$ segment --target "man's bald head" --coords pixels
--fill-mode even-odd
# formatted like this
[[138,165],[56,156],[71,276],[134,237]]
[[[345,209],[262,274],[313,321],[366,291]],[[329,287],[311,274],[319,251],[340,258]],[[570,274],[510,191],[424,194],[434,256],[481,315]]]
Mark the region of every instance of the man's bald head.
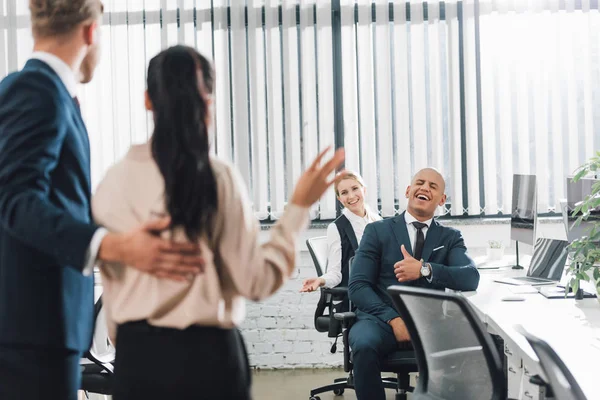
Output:
[[445,187],[445,181],[441,173],[436,168],[424,168],[417,172],[411,181],[411,185],[407,187],[406,194],[408,201],[407,211],[414,217],[419,220],[424,221],[433,218],[437,207],[441,206],[446,202]]
[[418,171],[413,177],[411,181],[411,185],[418,177],[426,176],[433,177],[433,176],[437,176],[437,181],[440,186],[442,189],[442,193],[445,193],[445,185],[446,185],[444,177],[438,169],[431,167],[427,167]]

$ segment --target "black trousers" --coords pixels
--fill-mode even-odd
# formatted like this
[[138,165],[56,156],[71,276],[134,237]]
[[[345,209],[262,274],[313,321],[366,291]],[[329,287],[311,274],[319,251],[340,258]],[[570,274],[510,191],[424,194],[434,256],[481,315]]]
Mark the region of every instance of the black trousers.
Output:
[[184,330],[154,327],[142,321],[123,324],[118,327],[116,360],[115,361],[114,400],[167,400],[171,399],[184,400],[198,400],[203,399],[220,400],[251,400],[251,378],[246,350],[240,332],[236,329],[224,329],[194,326]]
[[0,345],[0,400],[77,400],[77,391],[80,387],[81,371],[79,365],[82,353],[65,349],[51,349],[20,345]]

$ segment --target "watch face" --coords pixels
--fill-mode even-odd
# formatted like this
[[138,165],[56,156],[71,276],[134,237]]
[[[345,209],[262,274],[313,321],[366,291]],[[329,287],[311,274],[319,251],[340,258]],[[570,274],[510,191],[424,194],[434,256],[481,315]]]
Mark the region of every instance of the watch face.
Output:
[[425,265],[424,264],[421,268],[421,275],[425,276],[429,276],[430,272],[429,268]]

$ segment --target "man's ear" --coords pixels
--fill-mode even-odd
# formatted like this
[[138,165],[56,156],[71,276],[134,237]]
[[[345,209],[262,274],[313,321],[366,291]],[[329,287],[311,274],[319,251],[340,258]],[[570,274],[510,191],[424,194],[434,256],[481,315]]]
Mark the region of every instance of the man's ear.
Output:
[[409,198],[410,186],[411,185],[407,186],[405,194],[406,199],[407,198]]
[[443,206],[445,203],[447,198],[446,194],[444,194],[441,199],[438,205],[441,206]]
[[145,91],[144,95],[145,99],[145,106],[146,110],[151,111],[153,110],[152,103],[149,96],[148,91]]
[[99,31],[100,27],[97,21],[95,21],[88,24],[84,25],[83,29],[84,37],[84,41],[86,45],[90,46],[96,43],[99,39],[99,34],[98,29]]

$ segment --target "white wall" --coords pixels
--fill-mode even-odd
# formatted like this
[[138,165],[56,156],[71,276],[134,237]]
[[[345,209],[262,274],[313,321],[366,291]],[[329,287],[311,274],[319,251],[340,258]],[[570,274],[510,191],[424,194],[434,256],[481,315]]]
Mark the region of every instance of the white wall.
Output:
[[[298,240],[297,272],[285,285],[282,289],[271,298],[260,303],[247,303],[247,319],[242,326],[242,332],[245,338],[252,366],[259,368],[300,368],[304,367],[323,368],[342,365],[342,348],[341,337],[338,343],[338,354],[330,354],[329,350],[333,341],[326,333],[319,333],[314,329],[313,316],[319,297],[318,293],[299,294],[302,280],[315,275],[314,267],[305,244],[306,238],[326,235],[326,229],[309,229]],[[500,240],[506,245],[510,245],[510,231],[508,220],[490,219],[447,220],[444,224],[461,230],[471,256],[485,255],[488,240]],[[561,239],[565,239],[564,227],[560,218],[544,219],[538,227],[537,236]],[[520,245],[520,253],[531,254],[531,246]],[[268,239],[269,231],[262,231],[263,240]],[[506,252],[514,252],[513,245]]]

